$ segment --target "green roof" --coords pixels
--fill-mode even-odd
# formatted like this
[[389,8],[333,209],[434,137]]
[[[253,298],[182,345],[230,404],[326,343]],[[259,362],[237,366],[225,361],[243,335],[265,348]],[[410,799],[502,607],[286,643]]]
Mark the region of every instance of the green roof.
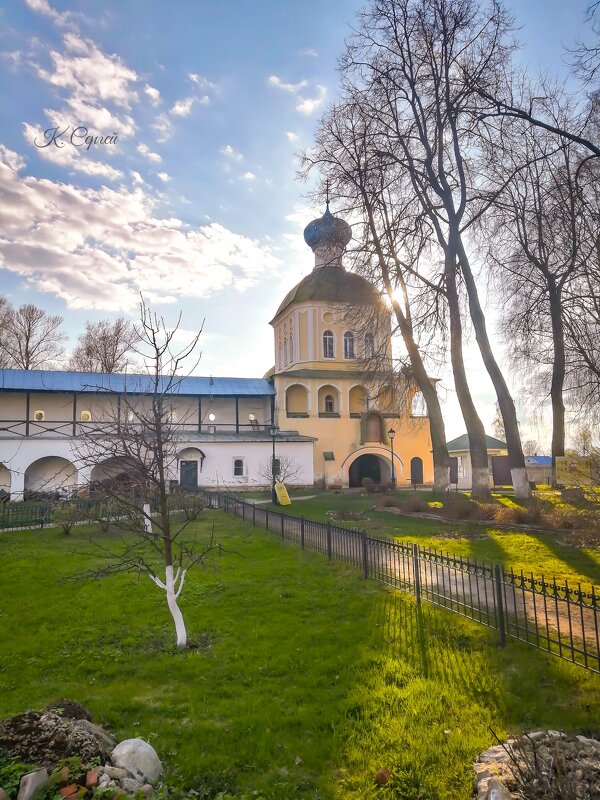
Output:
[[[447,448],[449,452],[456,451],[469,450],[469,439],[468,434],[463,434],[463,435],[447,443]],[[493,437],[487,435],[485,436],[486,442],[486,449],[507,449],[507,444],[504,442]]]
[[354,273],[348,272],[341,266],[326,265],[315,269],[303,279],[287,294],[277,310],[274,319],[292,303],[306,302],[311,300],[328,302],[345,303],[355,305],[377,304],[381,303],[381,295],[371,283],[364,278]]

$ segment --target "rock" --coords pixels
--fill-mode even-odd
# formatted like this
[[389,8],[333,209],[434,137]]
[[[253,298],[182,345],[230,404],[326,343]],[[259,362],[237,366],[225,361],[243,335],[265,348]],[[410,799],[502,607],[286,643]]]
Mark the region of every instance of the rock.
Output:
[[99,778],[98,785],[102,787],[107,785],[110,781],[111,781],[110,776],[106,775],[108,774],[102,773]]
[[45,768],[41,768],[26,774],[21,778],[17,800],[29,800],[44,789],[48,783],[49,774]]
[[9,800],[9,798],[8,794],[4,789],[0,787],[0,800]]
[[147,783],[142,786],[140,790],[145,797],[151,797],[155,794],[154,789],[151,784]]
[[153,747],[139,737],[122,741],[111,753],[111,759],[114,764],[127,770],[133,775],[142,779],[142,783],[149,783],[155,785],[160,779],[163,773],[162,765]]
[[111,779],[119,781],[131,777],[130,773],[127,769],[107,765],[101,769],[104,775],[108,775]]
[[43,712],[30,711],[0,722],[0,748],[26,762],[38,764],[48,767],[54,767],[57,762],[68,757],[77,756],[85,763],[94,759],[107,760],[110,750],[106,744],[75,721],[47,711]]
[[89,770],[86,775],[85,785],[87,789],[91,789],[98,784],[99,776],[99,772],[96,770]]
[[85,707],[75,701],[64,699],[60,699],[46,706],[46,710],[57,714],[65,718],[76,720],[84,719],[91,722],[92,717]]
[[133,794],[142,788],[142,784],[136,780],[132,778],[124,778],[120,783],[122,789],[129,794]]
[[481,762],[507,762],[509,759],[509,755],[503,745],[496,745],[480,755],[478,760]]
[[391,772],[386,768],[381,768],[377,773],[375,777],[376,783],[380,785],[384,785],[388,783],[391,777]]
[[487,796],[487,800],[512,800],[512,795],[505,785],[493,777],[488,784]]
[[81,727],[103,744],[107,748],[107,752],[113,750],[117,743],[116,739],[101,727],[84,718],[82,719],[77,719],[77,725]]
[[60,795],[65,798],[71,797],[71,796],[76,794],[78,790],[78,784],[70,784],[60,788],[59,791]]

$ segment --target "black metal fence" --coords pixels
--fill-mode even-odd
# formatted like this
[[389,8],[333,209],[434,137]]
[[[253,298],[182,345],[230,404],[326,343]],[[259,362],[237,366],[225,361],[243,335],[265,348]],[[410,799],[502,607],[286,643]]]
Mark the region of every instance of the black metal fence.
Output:
[[504,647],[507,637],[519,640],[595,672],[600,672],[600,593],[593,588],[588,592],[564,582],[505,569],[500,564],[490,564],[442,553],[434,549],[370,536],[363,530],[347,528],[329,522],[322,523],[256,505],[235,496],[213,492],[203,492],[207,506],[236,515],[246,521],[277,534],[282,540],[293,541],[301,546],[327,555],[329,561],[339,560],[361,569],[365,576],[413,594],[419,603],[424,600],[494,629],[499,633],[500,644]]

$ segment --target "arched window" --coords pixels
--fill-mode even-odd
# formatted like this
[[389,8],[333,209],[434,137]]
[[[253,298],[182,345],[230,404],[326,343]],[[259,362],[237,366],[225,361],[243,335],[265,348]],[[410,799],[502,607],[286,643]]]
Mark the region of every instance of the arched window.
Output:
[[288,343],[286,338],[284,341],[283,350],[284,365],[288,363]]
[[344,357],[347,359],[355,359],[355,338],[353,332],[349,331],[344,334]]
[[364,341],[364,353],[365,359],[373,358],[374,354],[374,336],[370,333],[366,333]]
[[332,330],[326,330],[323,334],[323,354],[324,358],[334,358],[334,336]]
[[290,362],[294,362],[294,354],[293,339],[290,334],[289,345],[289,358]]
[[334,404],[334,399],[332,395],[329,394],[324,397],[324,409],[326,413],[332,413],[335,411]]
[[284,359],[283,361],[284,356],[283,351],[283,345],[280,341],[279,348],[279,355],[280,369],[284,364]]
[[244,460],[240,458],[236,458],[238,459],[234,459],[234,477],[240,477],[244,475]]

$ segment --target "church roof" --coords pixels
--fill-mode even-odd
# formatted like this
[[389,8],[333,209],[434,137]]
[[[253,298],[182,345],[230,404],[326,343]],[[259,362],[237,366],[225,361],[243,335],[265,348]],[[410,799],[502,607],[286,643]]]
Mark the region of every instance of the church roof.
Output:
[[355,273],[347,272],[342,266],[326,265],[314,270],[297,284],[284,298],[275,315],[274,319],[291,304],[310,301],[321,301],[356,305],[377,304],[381,303],[381,295],[369,281]]

